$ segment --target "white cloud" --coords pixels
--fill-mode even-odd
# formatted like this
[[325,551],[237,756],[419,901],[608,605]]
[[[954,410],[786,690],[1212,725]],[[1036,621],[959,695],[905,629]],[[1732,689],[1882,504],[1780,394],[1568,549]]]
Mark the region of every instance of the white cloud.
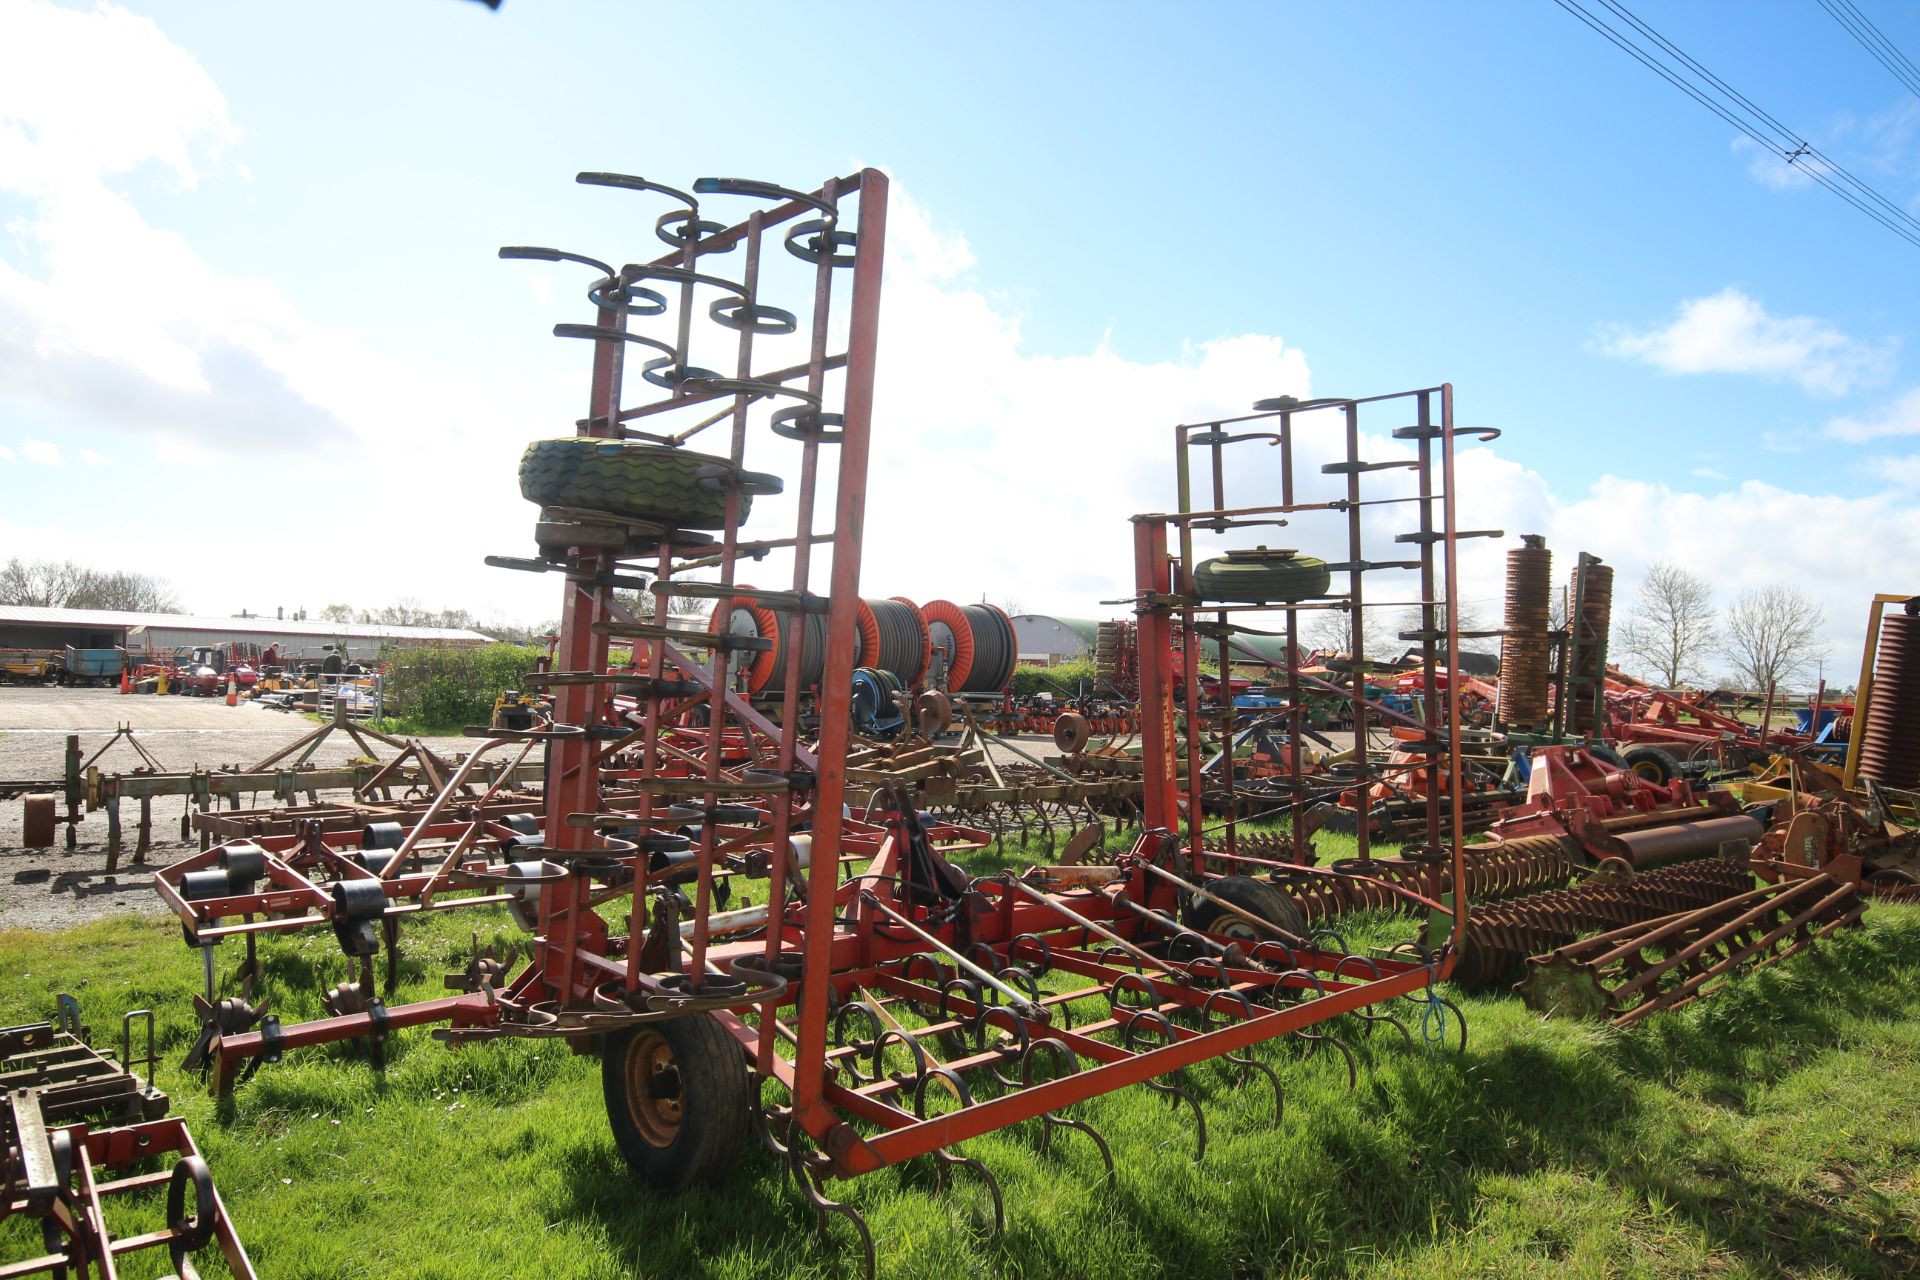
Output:
[[[0,196],[16,196],[27,211],[7,224],[13,253],[0,253],[0,394],[56,404],[67,414],[118,429],[226,439],[247,448],[283,448],[322,432],[338,436],[379,395],[366,389],[367,369],[381,363],[356,337],[317,329],[273,282],[223,276],[177,233],[153,225],[108,179],[138,170],[161,168],[181,189],[193,188],[241,137],[218,88],[193,56],[168,40],[152,20],[105,3],[91,10],[65,9],[41,0],[0,0]],[[136,289],[139,305],[113,307],[111,323],[101,323],[101,298],[127,298]],[[138,263],[137,284],[130,283],[126,263]]]
[[1874,344],[1852,338],[1828,321],[1812,316],[1774,317],[1758,301],[1732,285],[1716,294],[1683,302],[1670,326],[1639,332],[1623,326],[1609,326],[1597,344],[1603,354],[1642,361],[1670,374],[1741,373],[1794,382],[1812,394],[1839,395],[1887,373],[1897,343],[1891,339]]
[[[73,14],[33,0],[0,0],[0,23],[34,35],[0,50],[0,188],[25,208],[0,247],[0,392],[39,401],[63,419],[143,428],[157,478],[202,471],[209,501],[103,513],[72,530],[0,524],[0,547],[158,573],[177,582],[190,606],[212,612],[348,601],[372,607],[406,596],[534,622],[554,615],[560,596],[551,578],[483,568],[483,552],[528,553],[533,512],[512,490],[514,462],[529,435],[562,433],[581,407],[585,363],[538,360],[544,325],[578,318],[578,274],[511,263],[530,291],[521,359],[477,360],[447,371],[310,322],[275,281],[226,277],[181,236],[154,225],[104,178],[150,165],[184,186],[238,172],[228,154],[241,133],[203,69],[146,21],[109,6]],[[1034,351],[988,263],[894,185],[861,581],[867,594],[1022,600],[1032,610],[1112,617],[1133,576],[1129,517],[1173,505],[1173,425],[1245,412],[1255,398],[1315,390],[1300,335],[1200,333],[1178,352],[1121,352],[1109,341],[1066,353]],[[1523,463],[1538,439],[1524,434],[1460,451],[1460,524],[1508,533],[1461,547],[1461,593],[1497,617],[1505,551],[1522,531],[1547,534],[1563,579],[1576,551],[1592,550],[1620,570],[1623,597],[1651,558],[1682,558],[1730,592],[1761,581],[1794,580],[1821,594],[1842,652],[1885,565],[1920,561],[1920,513],[1898,493],[1851,499],[1744,483],[1705,494],[1608,475],[1581,494],[1557,494]],[[1687,303],[1668,330],[1612,335],[1611,352],[1676,372],[1749,371],[1836,392],[1878,373],[1891,347],[1861,344],[1816,318],[1777,318],[1735,289]],[[214,558],[169,553],[229,527],[283,528],[297,507],[300,523],[324,519],[331,555],[307,567],[286,600],[234,599],[232,574]],[[1272,454],[1246,444],[1231,452],[1230,498],[1252,504],[1275,496]],[[1337,516],[1237,534],[1340,559]],[[1304,426],[1297,461],[1303,497],[1335,496],[1318,466],[1338,451],[1327,429]],[[797,450],[769,436],[759,409],[748,466],[794,478]],[[1864,426],[1828,426],[1838,439],[1869,439],[1920,431],[1919,403]],[[236,465],[236,455],[280,441],[304,451],[298,472]],[[141,262],[140,305],[99,326],[98,298],[124,296],[124,261]],[[758,502],[751,536],[777,536],[791,496]],[[45,481],[94,487],[126,476],[75,475],[72,468]],[[420,502],[441,502],[433,538],[417,534]],[[786,578],[777,556],[746,571],[765,585]],[[1403,443],[1368,439],[1368,458],[1406,457]],[[1891,485],[1913,480],[1911,458],[1882,468]],[[1391,527],[1378,526],[1366,550],[1392,555]],[[1368,483],[1403,493],[1403,473],[1382,472]],[[806,269],[774,253],[764,271]],[[1819,540],[1783,537],[1794,527],[1820,528]]]
[[162,440],[155,444],[153,452],[155,460],[160,463],[194,469],[210,468],[216,465],[217,460],[214,454],[197,446],[179,440]]
[[0,461],[12,461],[15,457],[14,451],[9,447],[0,443]]
[[22,454],[30,461],[48,466],[58,466],[62,464],[62,458],[58,446],[51,442],[39,440],[28,440],[22,444]]
[[1809,183],[1813,180],[1804,170],[1787,162],[1770,149],[1764,148],[1747,136],[1741,134],[1732,141],[1731,148],[1735,153],[1748,155],[1748,173],[1755,181],[1773,190],[1796,189]]
[[196,59],[166,38],[153,21],[104,2],[90,11],[60,7],[45,0],[0,0],[0,21],[9,37],[0,47],[0,170],[14,188],[52,192],[153,161],[170,168],[181,187],[192,188],[198,177],[194,152],[203,148],[217,153],[240,136],[227,116],[224,98]]
[[99,466],[104,465],[111,465],[112,461],[110,457],[91,448],[82,448],[78,454],[80,461],[89,465]]
[[1864,417],[1839,416],[1826,424],[1825,433],[1833,438],[1852,443],[1860,443],[1891,437],[1920,434],[1920,387],[1907,392],[1875,413]]
[[[1653,560],[1667,559],[1698,573],[1712,583],[1720,605],[1747,588],[1785,583],[1808,593],[1824,611],[1824,634],[1833,647],[1826,668],[1830,682],[1851,683],[1863,642],[1866,613],[1873,593],[1905,590],[1897,566],[1920,562],[1920,507],[1894,474],[1888,491],[1857,498],[1787,489],[1753,480],[1704,494],[1664,483],[1603,474],[1584,494],[1555,495],[1538,477],[1504,461],[1482,476],[1462,475],[1463,523],[1502,526],[1510,536],[1499,546],[1466,544],[1461,588],[1464,596],[1499,600],[1504,551],[1521,531],[1543,533],[1553,551],[1555,581],[1567,581],[1577,551],[1590,551],[1615,569],[1615,619],[1624,617],[1640,579]],[[1819,538],[1789,536],[1793,529],[1820,529]],[[1521,447],[1515,438],[1501,442],[1505,448]]]
[[1910,491],[1920,491],[1920,455],[1883,456],[1870,459],[1865,465],[1875,475],[1889,485],[1903,488]]

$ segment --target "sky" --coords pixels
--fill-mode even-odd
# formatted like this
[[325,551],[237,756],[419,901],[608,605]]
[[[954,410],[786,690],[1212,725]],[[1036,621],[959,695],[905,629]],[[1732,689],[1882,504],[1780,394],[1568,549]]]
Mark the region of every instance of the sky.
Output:
[[[61,557],[166,577],[192,611],[219,614],[407,602],[532,623],[559,611],[551,581],[484,567],[486,554],[530,555],[533,513],[513,479],[526,440],[569,433],[585,402],[588,344],[549,338],[554,322],[591,320],[572,274],[495,257],[500,244],[550,244],[622,263],[649,255],[651,209],[571,181],[578,170],[618,170],[682,186],[703,175],[751,176],[803,188],[871,164],[893,179],[862,583],[865,594],[995,601],[1064,616],[1107,616],[1132,579],[1129,515],[1172,504],[1172,425],[1241,411],[1264,395],[1365,395],[1451,382],[1462,421],[1504,433],[1462,455],[1461,524],[1508,533],[1467,549],[1461,595],[1497,617],[1503,552],[1523,531],[1546,534],[1562,576],[1582,549],[1616,566],[1619,598],[1661,557],[1707,576],[1724,600],[1774,582],[1799,586],[1826,610],[1830,676],[1851,683],[1871,594],[1915,591],[1920,552],[1920,252],[1750,144],[1547,0],[1457,4],[842,4],[801,21],[790,6],[439,0],[292,7],[213,2],[112,5],[0,0],[0,556]],[[1729,4],[1640,0],[1639,16],[1905,209],[1920,197],[1920,104],[1811,0]],[[1897,46],[1920,53],[1920,9],[1858,0]]]

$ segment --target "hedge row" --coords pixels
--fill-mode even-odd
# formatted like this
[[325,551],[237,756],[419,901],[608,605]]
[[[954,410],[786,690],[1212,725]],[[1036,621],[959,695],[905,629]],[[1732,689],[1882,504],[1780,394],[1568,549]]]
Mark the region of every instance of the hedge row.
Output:
[[475,647],[423,646],[390,649],[382,656],[390,665],[385,690],[386,715],[419,727],[457,732],[464,725],[488,725],[496,698],[502,692],[521,688],[524,676],[535,670],[537,661],[546,655],[544,648],[498,643]]

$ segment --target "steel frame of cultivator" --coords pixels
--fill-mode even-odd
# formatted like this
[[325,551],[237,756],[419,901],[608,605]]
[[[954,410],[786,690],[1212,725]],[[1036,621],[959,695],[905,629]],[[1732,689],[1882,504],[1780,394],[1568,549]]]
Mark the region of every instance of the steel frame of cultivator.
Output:
[[[1422,624],[1402,637],[1419,644],[1424,687],[1434,688],[1443,653],[1448,670],[1457,669],[1461,634],[1453,611],[1459,538],[1499,536],[1498,531],[1460,531],[1456,523],[1453,464],[1457,437],[1491,441],[1498,431],[1455,431],[1451,385],[1356,400],[1264,401],[1248,415],[1178,429],[1180,510],[1174,515],[1135,518],[1138,599],[1161,606],[1142,610],[1139,624],[1145,755],[1152,775],[1143,801],[1149,829],[1171,824],[1182,807],[1198,815],[1208,792],[1226,796],[1222,850],[1206,851],[1197,821],[1187,840],[1196,867],[1210,857],[1309,883],[1326,875],[1368,876],[1372,861],[1367,823],[1357,824],[1357,857],[1327,869],[1312,866],[1309,777],[1298,751],[1291,751],[1283,804],[1290,820],[1291,857],[1284,861],[1240,855],[1232,798],[1238,785],[1231,752],[1208,774],[1198,733],[1185,740],[1185,798],[1180,795],[1172,734],[1172,648],[1199,654],[1203,637],[1213,639],[1223,670],[1229,669],[1229,636],[1252,616],[1280,614],[1288,653],[1298,653],[1299,614],[1314,610],[1416,607]],[[1314,689],[1345,699],[1353,711],[1355,750],[1339,788],[1366,791],[1381,775],[1419,772],[1425,807],[1414,857],[1451,864],[1453,884],[1465,884],[1463,796],[1458,682],[1446,680],[1445,700],[1427,698],[1417,719],[1386,712],[1367,699],[1364,680],[1356,676],[1349,686],[1311,680]],[[1327,567],[1346,581],[1343,595],[1279,606],[1205,603],[1173,591],[1195,563],[1194,531],[1280,525],[1301,512],[1344,516],[1346,560]],[[1339,415],[1340,455],[1321,472],[1344,477],[1344,496],[1324,501],[1299,501],[1295,491],[1296,419],[1317,412]],[[1235,444],[1277,449],[1281,500],[1275,505],[1232,507],[1226,498],[1226,449]],[[1362,543],[1377,508],[1411,506],[1415,525],[1393,540],[1413,549],[1413,559],[1372,561]],[[1388,769],[1377,761],[1367,735],[1371,714],[1420,728],[1423,738],[1394,744],[1425,763]],[[1413,443],[1413,457],[1376,463],[1361,456],[1362,416],[1393,418],[1392,438]],[[1294,744],[1304,737],[1306,677],[1290,661],[1284,685],[1287,707],[1279,713]],[[1365,581],[1377,571],[1415,575],[1417,600],[1385,602],[1365,598]],[[1411,495],[1380,496],[1366,487],[1367,475],[1401,468],[1414,473]],[[1211,485],[1209,506],[1196,507],[1190,454],[1205,449]],[[1198,706],[1198,663],[1186,666],[1186,704]],[[1221,710],[1220,740],[1233,742],[1233,710]],[[1365,670],[1364,641],[1356,629],[1353,670]],[[1457,945],[1461,910],[1455,917],[1450,943]],[[1409,891],[1382,883],[1389,897]]]
[[[944,860],[906,787],[894,781],[861,793],[848,780],[849,712],[887,192],[885,176],[870,169],[806,193],[743,180],[701,180],[690,194],[622,175],[582,175],[581,181],[674,201],[655,228],[674,251],[650,264],[618,267],[555,249],[503,249],[503,256],[587,265],[595,322],[555,330],[594,343],[592,390],[581,436],[681,444],[706,427],[730,427],[727,459],[710,478],[728,496],[718,537],[598,512],[543,510],[539,559],[492,562],[562,575],[567,583],[554,671],[532,679],[555,693],[550,725],[490,732],[398,845],[319,827],[220,846],[168,868],[156,880],[194,942],[328,926],[363,970],[357,1006],[296,1026],[209,996],[203,1054],[222,1084],[248,1059],[430,1023],[451,1044],[504,1036],[553,1037],[601,1053],[614,1080],[622,1047],[674,1020],[712,1018],[740,1055],[711,1069],[748,1073],[761,1093],[748,1109],[823,1223],[834,1212],[857,1228],[871,1272],[874,1242],[857,1211],[826,1196],[826,1182],[932,1156],[942,1177],[962,1164],[987,1180],[1001,1222],[999,1185],[953,1144],[1031,1119],[1105,1140],[1065,1108],[1140,1082],[1193,1104],[1203,1153],[1205,1121],[1177,1073],[1210,1059],[1278,1081],[1247,1049],[1350,1013],[1391,1023],[1373,1007],[1407,997],[1440,1008],[1431,985],[1450,971],[1464,909],[1381,882],[1388,891],[1454,917],[1453,934],[1432,953],[1377,959],[1224,904],[1234,930],[1203,934],[1182,921],[1221,868],[1256,861],[1204,850],[1197,793],[1182,833],[1168,642],[1176,629],[1197,645],[1199,602],[1187,577],[1195,522],[1296,511],[1289,464],[1281,506],[1138,517],[1135,526],[1143,708],[1145,830],[1115,865],[1047,867],[970,879]],[[1398,435],[1415,442],[1425,668],[1459,644],[1450,626],[1455,540],[1451,388],[1253,414],[1288,456],[1297,414],[1329,406],[1346,420],[1353,607],[1360,607],[1360,412],[1412,416]],[[534,936],[531,960],[516,973],[474,963],[456,995],[386,1008],[371,992],[372,956],[408,916],[468,904],[506,903]],[[790,645],[777,698],[749,701],[730,687],[740,637],[661,626],[618,606],[612,593],[650,569],[658,619],[672,596],[747,597],[790,618],[825,612],[827,654],[818,690],[802,689],[799,645]],[[454,792],[486,754],[515,746],[546,748],[545,816],[539,837],[489,815],[484,795],[464,819],[448,820]],[[780,492],[778,478],[746,469],[767,428],[800,445],[790,535],[743,538],[741,495]],[[1427,856],[1449,857],[1461,885],[1456,720],[1432,708],[1425,719],[1452,787],[1430,787]],[[696,289],[721,293],[709,312],[737,334],[732,377],[695,368],[690,345]],[[760,296],[763,244],[812,265],[812,311],[785,312]],[[717,879],[745,867],[768,877],[768,907],[716,911]],[[635,344],[660,352],[642,371],[665,395],[632,408],[622,401],[624,354]],[[739,563],[772,551],[792,560],[790,586],[766,591],[738,583]],[[807,359],[768,369],[756,333],[806,333]],[[759,202],[747,220],[726,228],[704,216],[707,194]],[[633,641],[638,673],[607,674],[611,637]],[[652,313],[677,321],[671,342],[638,333],[629,322]],[[706,258],[743,247],[737,279],[711,273]],[[802,741],[802,696],[819,716],[818,744]],[[831,474],[831,531],[814,529]],[[1195,427],[1177,429],[1183,481]],[[1360,866],[1307,874],[1367,876],[1364,836]],[[616,715],[611,685],[638,699]],[[1436,593],[1436,556],[1445,556],[1447,592]],[[1185,777],[1198,788],[1197,741]],[[830,556],[826,595],[814,586]]]
[[[125,1014],[118,1060],[93,1049],[72,998],[62,995],[57,1020],[0,1029],[0,1220],[38,1224],[37,1252],[0,1262],[0,1276],[115,1280],[122,1258],[150,1249],[165,1249],[177,1280],[198,1280],[192,1255],[215,1244],[236,1280],[253,1280],[255,1272],[216,1188],[211,1173],[183,1119],[167,1115],[168,1097],[132,1071],[137,1060],[150,1072],[156,1062],[151,1011],[139,1010]],[[107,1223],[107,1198],[165,1188],[165,1226],[137,1233],[118,1232]],[[133,1028],[144,1016],[148,1048],[143,1060],[133,1057]],[[163,1170],[135,1171],[135,1166],[170,1156],[176,1159]]]

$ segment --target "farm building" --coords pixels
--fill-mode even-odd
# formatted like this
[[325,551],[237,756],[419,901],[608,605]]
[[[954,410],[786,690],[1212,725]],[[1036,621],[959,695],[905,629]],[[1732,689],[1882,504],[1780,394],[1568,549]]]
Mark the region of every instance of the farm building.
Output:
[[1051,666],[1090,654],[1097,637],[1098,623],[1094,620],[1065,618],[1031,614],[1012,616],[1018,661]]
[[489,643],[489,637],[469,629],[410,627],[254,616],[218,617],[21,606],[0,606],[0,647],[34,650],[125,648],[137,650],[165,650],[201,646],[222,646],[234,642],[274,645],[287,657],[321,657],[329,645],[355,659],[373,658],[386,645],[448,644],[465,646]]

